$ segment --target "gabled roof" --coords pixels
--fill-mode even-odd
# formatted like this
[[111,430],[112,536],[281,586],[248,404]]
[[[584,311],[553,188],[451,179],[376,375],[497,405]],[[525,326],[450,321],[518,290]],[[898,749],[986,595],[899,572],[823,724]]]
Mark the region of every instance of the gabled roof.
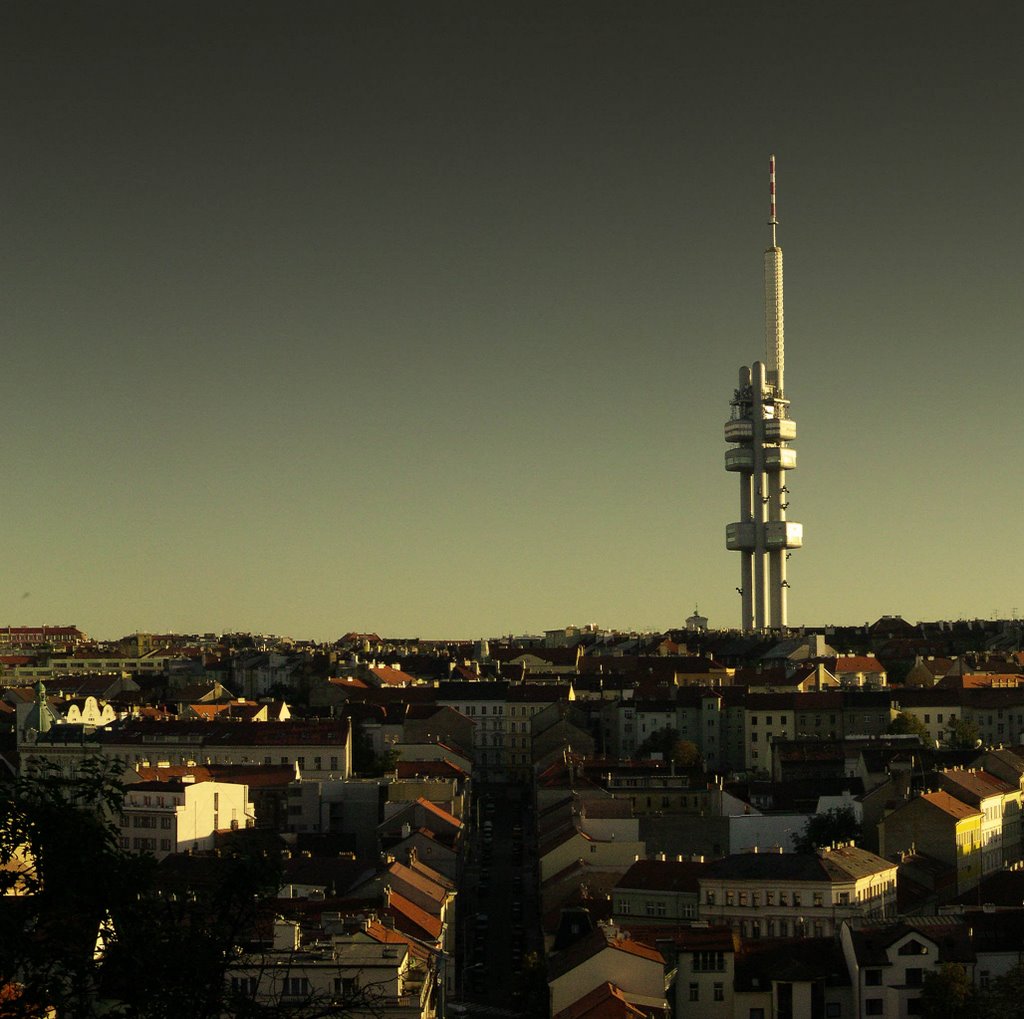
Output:
[[554,1019],[643,1019],[645,1013],[628,1002],[622,992],[616,985],[605,982],[554,1015]]
[[395,764],[398,779],[407,779],[417,777],[444,778],[467,778],[467,772],[455,763],[447,759],[424,761],[400,760]]
[[381,685],[392,686],[405,686],[417,683],[416,678],[398,669],[388,666],[377,666],[368,669],[369,674],[377,680]]
[[641,890],[698,893],[698,876],[705,871],[706,864],[683,861],[639,860],[635,862],[617,882],[615,888],[621,890]]
[[957,821],[981,816],[980,811],[944,791],[924,793],[918,798]]
[[551,956],[548,961],[548,983],[562,976],[603,952],[609,950],[622,952],[634,957],[638,961],[646,961],[664,965],[664,957],[655,949],[633,940],[619,932],[610,932],[608,928],[599,926],[590,933],[561,952]]
[[956,768],[943,770],[940,774],[940,780],[948,783],[960,792],[968,797],[968,802],[975,800],[982,800],[990,797],[1001,796],[1014,791],[1011,786],[982,770],[976,770]]
[[[412,869],[395,860],[386,867],[386,874],[400,881],[413,888],[422,895],[436,903],[439,910],[447,895],[447,890],[423,873]],[[389,880],[386,876],[385,881]]]
[[735,963],[735,990],[745,991],[770,989],[773,981],[801,983],[823,980],[827,986],[847,986],[851,983],[840,945],[833,938],[803,938],[794,940],[748,940],[743,943]]
[[386,909],[396,917],[396,926],[416,937],[422,937],[426,935],[434,941],[441,935],[442,925],[439,919],[419,907],[399,893],[392,890],[388,893]]
[[929,942],[937,948],[939,962],[973,962],[975,957],[966,923],[962,920],[943,916],[930,917],[915,917],[912,922],[870,922],[851,929],[851,938],[858,965],[876,967],[890,965],[888,950],[908,938]]

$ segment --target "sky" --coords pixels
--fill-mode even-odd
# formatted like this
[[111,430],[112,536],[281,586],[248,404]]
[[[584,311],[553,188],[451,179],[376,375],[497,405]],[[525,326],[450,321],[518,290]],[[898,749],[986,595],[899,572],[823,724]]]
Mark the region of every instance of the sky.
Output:
[[0,336],[4,490],[0,625],[73,624],[102,639],[140,631],[252,631],[326,640],[355,629],[399,636],[475,638],[582,624],[658,630],[681,625],[697,604],[713,628],[739,625],[739,556],[725,551],[724,526],[738,515],[737,476],[724,472],[724,426],[739,367],[764,357],[761,254],[769,242],[767,156],[777,154],[778,240],[785,252],[786,387],[798,433],[788,516],[804,524],[805,544],[789,561],[791,625],[857,624],[892,612],[913,620],[1008,616],[1024,606],[1021,578],[1024,87],[1019,56],[1024,10],[1015,3],[480,2],[164,2],[8,0],[0,9]]

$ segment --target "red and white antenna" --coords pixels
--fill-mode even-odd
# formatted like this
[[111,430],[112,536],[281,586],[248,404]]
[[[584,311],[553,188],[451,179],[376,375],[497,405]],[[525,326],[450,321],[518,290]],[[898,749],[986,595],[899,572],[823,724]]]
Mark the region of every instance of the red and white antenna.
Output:
[[776,247],[776,227],[778,223],[776,209],[776,192],[775,169],[775,157],[773,153],[769,159],[770,191],[770,215],[769,224],[772,229],[772,247]]

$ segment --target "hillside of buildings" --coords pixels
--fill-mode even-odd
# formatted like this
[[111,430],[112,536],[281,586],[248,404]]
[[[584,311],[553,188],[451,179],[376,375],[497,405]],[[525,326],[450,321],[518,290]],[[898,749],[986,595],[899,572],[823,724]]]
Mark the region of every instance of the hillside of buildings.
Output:
[[[0,629],[0,760],[6,809],[0,848],[4,884],[0,989],[13,1014],[156,1014],[158,1000],[197,1015],[553,1016],[845,1016],[929,1014],[930,1002],[962,996],[969,1014],[985,1015],[1020,976],[1019,947],[1024,915],[1024,631],[1017,620],[912,623],[892,615],[859,626],[810,628],[777,637],[710,630],[698,614],[668,633],[622,633],[589,626],[464,642],[349,633],[330,644],[251,634],[133,634],[112,642],[93,641],[75,625]],[[143,948],[159,941],[161,960]]]

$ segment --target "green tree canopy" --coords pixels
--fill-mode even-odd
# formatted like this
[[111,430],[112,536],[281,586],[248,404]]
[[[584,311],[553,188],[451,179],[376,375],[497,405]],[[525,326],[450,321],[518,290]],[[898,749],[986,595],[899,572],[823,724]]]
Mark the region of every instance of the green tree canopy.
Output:
[[812,815],[805,824],[802,833],[794,838],[794,849],[800,853],[815,853],[818,848],[840,842],[858,842],[862,836],[862,828],[852,807],[834,807],[824,813]]
[[666,726],[650,735],[639,745],[634,753],[634,759],[645,759],[656,753],[661,755],[664,760],[671,761],[684,768],[698,767],[701,760],[699,749],[694,742],[682,739],[678,731],[670,726]]
[[925,974],[922,990],[919,1000],[919,1015],[926,1019],[979,1019],[979,1004],[976,993],[963,965],[956,963],[943,963],[938,971]]
[[943,735],[943,741],[947,747],[954,749],[974,749],[979,743],[979,729],[973,722],[966,721],[962,717],[949,723]]
[[915,734],[920,737],[922,744],[931,745],[931,736],[929,730],[920,719],[906,711],[901,711],[889,724],[887,731],[892,734],[901,735]]

